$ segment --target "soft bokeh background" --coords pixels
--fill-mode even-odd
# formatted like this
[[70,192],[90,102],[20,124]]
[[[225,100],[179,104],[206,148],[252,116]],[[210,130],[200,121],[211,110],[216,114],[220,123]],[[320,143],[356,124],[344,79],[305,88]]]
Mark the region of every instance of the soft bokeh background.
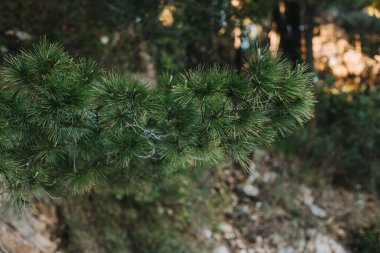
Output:
[[[294,135],[277,143],[273,148],[253,151],[254,162],[248,174],[231,164],[226,164],[213,169],[197,168],[179,174],[162,187],[138,193],[122,191],[108,195],[93,193],[84,196],[44,203],[27,218],[31,224],[40,224],[37,233],[42,236],[30,239],[42,252],[213,252],[217,253],[236,252],[242,253],[265,252],[288,253],[298,252],[339,253],[347,252],[368,253],[380,252],[380,96],[378,91],[380,70],[380,2],[376,0],[139,0],[71,0],[58,1],[36,0],[2,0],[0,4],[0,62],[6,54],[29,48],[44,35],[51,41],[62,43],[74,55],[91,57],[102,63],[106,68],[137,76],[153,85],[157,77],[165,71],[181,71],[201,64],[210,65],[214,64],[227,65],[244,72],[244,60],[253,44],[267,45],[274,54],[281,52],[294,62],[306,62],[315,74],[313,79],[318,100],[315,119]],[[8,221],[23,234],[20,222]]]

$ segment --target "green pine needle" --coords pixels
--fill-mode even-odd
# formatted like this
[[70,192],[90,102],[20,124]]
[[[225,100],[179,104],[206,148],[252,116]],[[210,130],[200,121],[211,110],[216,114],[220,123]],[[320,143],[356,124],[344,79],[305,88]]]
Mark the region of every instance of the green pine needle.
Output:
[[162,177],[192,166],[216,165],[226,159],[232,159],[246,167],[250,164],[250,153],[259,145],[268,145],[278,137],[290,134],[312,117],[315,101],[311,85],[311,75],[303,64],[295,66],[282,57],[273,55],[266,49],[255,47],[242,74],[230,69],[216,66],[209,68],[202,66],[181,74],[164,74],[158,80],[158,86],[149,87],[133,77],[103,70],[95,61],[72,57],[64,51],[62,46],[42,40],[33,50],[7,57],[1,72],[0,87],[0,174],[3,191],[9,195],[9,205],[18,208],[32,201],[57,192],[80,194],[90,191],[106,178],[110,184],[124,180],[129,185],[140,185],[144,181],[166,180]]

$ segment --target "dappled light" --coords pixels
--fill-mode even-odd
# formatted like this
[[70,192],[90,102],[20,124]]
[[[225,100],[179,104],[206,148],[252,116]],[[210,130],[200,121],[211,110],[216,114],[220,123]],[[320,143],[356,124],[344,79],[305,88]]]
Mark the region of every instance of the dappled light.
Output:
[[372,16],[374,16],[378,18],[380,18],[380,13],[379,9],[374,6],[370,6],[365,9],[368,14]]
[[380,253],[380,0],[72,0],[58,1],[36,0],[0,0],[0,253],[15,253]]
[[174,21],[174,17],[173,13],[175,12],[175,7],[172,5],[168,5],[164,7],[159,16],[159,19],[163,26],[167,26],[168,27],[173,25]]
[[326,73],[330,71],[336,79],[334,87],[331,87],[331,91],[336,94],[338,91],[347,92],[351,92],[359,89],[360,83],[365,82],[372,87],[372,86],[376,85],[375,81],[379,78],[380,72],[380,66],[379,55],[375,55],[371,57],[362,52],[360,37],[356,35],[353,42],[349,42],[347,35],[343,29],[332,23],[323,25],[318,28],[317,35],[313,39],[313,46],[314,62],[316,70]]

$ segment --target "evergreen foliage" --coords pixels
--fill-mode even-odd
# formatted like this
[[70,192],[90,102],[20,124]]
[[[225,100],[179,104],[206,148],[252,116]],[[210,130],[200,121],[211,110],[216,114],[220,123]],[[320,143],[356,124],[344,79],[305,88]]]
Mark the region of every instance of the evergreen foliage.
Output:
[[247,166],[250,152],[258,145],[267,145],[278,137],[289,134],[299,125],[310,119],[315,101],[310,84],[310,75],[303,64],[294,67],[286,60],[256,46],[247,62],[248,67],[241,75],[231,69],[215,66],[210,68],[200,67],[181,74],[167,74],[160,77],[157,86],[151,87],[132,77],[104,70],[94,61],[72,57],[59,45],[42,40],[32,51],[24,51],[17,55],[8,57],[2,70],[0,96],[0,170],[2,189],[8,198],[10,206],[17,207],[30,203],[33,198],[40,199],[47,195],[62,196],[69,193],[84,193],[103,183],[114,185],[121,181],[126,185],[134,187],[145,180],[162,181],[164,176],[190,166],[201,164],[212,165],[227,159],[233,159]]
[[317,170],[323,179],[339,185],[357,189],[360,185],[361,189],[380,195],[380,175],[379,171],[380,155],[380,113],[379,109],[380,103],[380,89],[378,88],[372,90],[360,91],[365,89],[364,83],[361,90],[345,93],[334,94],[323,92],[324,83],[317,95],[319,103],[316,109],[316,118],[314,127],[301,129],[296,136],[289,137],[281,143],[280,148],[289,155],[295,155],[303,159],[304,167],[313,170]]

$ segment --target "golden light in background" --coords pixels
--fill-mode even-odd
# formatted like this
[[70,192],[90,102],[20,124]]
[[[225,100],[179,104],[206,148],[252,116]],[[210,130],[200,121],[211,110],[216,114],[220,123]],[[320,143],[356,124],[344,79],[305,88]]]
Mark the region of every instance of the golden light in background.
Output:
[[280,43],[280,35],[277,31],[276,33],[276,25],[274,25],[272,29],[268,34],[269,42],[270,40],[269,46],[269,50],[273,53],[277,53],[279,49]]
[[343,60],[345,64],[347,67],[347,69],[350,74],[359,75],[363,72],[366,66],[365,62],[363,61],[363,57],[362,53],[356,50],[350,49],[352,50],[347,51],[343,56]]
[[349,47],[350,49],[350,45],[349,42],[345,39],[339,39],[337,42],[337,54],[341,55],[344,54],[345,50],[346,52]]
[[174,18],[173,14],[175,11],[175,7],[172,5],[168,5],[164,7],[162,11],[159,15],[159,19],[162,24],[162,25],[167,27],[172,26],[174,22]]
[[243,26],[247,26],[246,27],[252,24],[252,20],[248,17],[246,17],[244,18],[242,24],[243,22]]
[[356,51],[361,52],[362,50],[360,36],[359,34],[355,34],[355,39],[354,46]]
[[224,35],[225,34],[227,30],[226,26],[223,26],[218,32],[219,35]]
[[279,10],[281,14],[284,14],[286,11],[286,7],[284,2],[282,1],[280,1],[279,4]]
[[240,48],[241,44],[241,40],[240,35],[241,37],[241,31],[240,27],[235,27],[232,32],[232,36],[234,37],[234,48],[236,49]]
[[243,8],[242,7],[242,1],[240,0],[231,0],[231,5],[236,8],[239,9]]
[[331,23],[320,25],[318,35],[313,37],[313,44],[314,66],[316,70],[323,72],[330,69],[335,78],[335,82],[333,87],[328,89],[328,92],[335,94],[342,92],[349,92],[360,89],[360,84],[363,80],[370,86],[376,85],[375,81],[378,77],[380,73],[380,56],[375,55],[373,58],[363,53],[359,35],[356,35],[354,41],[350,42],[346,33],[342,28]]
[[378,18],[380,18],[380,11],[376,8],[374,6],[370,6],[366,8],[366,11],[369,15],[374,16]]
[[339,63],[337,64],[331,65],[332,72],[334,76],[340,78],[344,78],[348,76],[348,71],[347,69],[343,64]]
[[357,86],[352,84],[351,85],[349,84],[345,84],[347,85],[343,85],[341,88],[341,91],[347,93],[357,90],[358,87]]

